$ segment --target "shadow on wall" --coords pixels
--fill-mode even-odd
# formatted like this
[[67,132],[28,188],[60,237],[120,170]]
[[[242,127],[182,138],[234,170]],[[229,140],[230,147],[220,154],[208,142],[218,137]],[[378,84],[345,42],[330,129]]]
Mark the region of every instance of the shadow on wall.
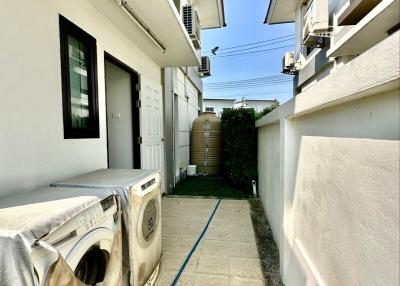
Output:
[[285,232],[281,234],[283,253],[283,266],[286,285],[306,285],[313,280],[323,285],[350,285],[354,284],[371,285],[395,285],[399,275],[398,264],[399,208],[398,204],[399,198],[399,147],[400,132],[398,123],[400,118],[398,107],[400,103],[398,90],[371,96],[299,117],[284,120],[284,126],[280,126],[284,137],[284,153],[281,157],[285,165],[283,200],[284,212],[282,224]]

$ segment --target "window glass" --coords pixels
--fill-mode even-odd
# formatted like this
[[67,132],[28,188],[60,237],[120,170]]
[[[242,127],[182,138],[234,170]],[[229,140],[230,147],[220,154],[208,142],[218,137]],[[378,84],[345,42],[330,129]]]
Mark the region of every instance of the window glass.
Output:
[[60,14],[60,40],[61,62],[62,93],[63,103],[63,115],[64,139],[99,138],[98,98],[97,97],[97,67],[96,44],[96,39],[86,32],[62,16]]
[[86,45],[77,39],[69,35],[68,37],[69,69],[70,85],[71,107],[71,124],[72,128],[89,128],[89,107],[88,84],[88,80],[87,57],[86,59],[87,49]]

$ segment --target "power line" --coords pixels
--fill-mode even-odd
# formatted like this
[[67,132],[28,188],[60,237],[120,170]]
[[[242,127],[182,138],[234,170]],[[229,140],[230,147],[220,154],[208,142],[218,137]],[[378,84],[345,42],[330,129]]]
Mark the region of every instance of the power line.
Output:
[[263,77],[252,78],[240,80],[225,81],[215,82],[204,83],[204,85],[213,85],[222,84],[241,83],[251,82],[267,80],[282,79],[287,79],[287,76],[282,75],[278,74],[280,75],[267,76]]
[[[295,36],[293,35],[295,34],[290,34],[292,35],[289,35],[278,37],[273,38],[261,41],[255,42],[233,46],[225,48],[219,49],[221,51],[229,50],[238,48],[248,46],[254,45],[262,43],[264,43],[276,40],[286,38]],[[209,51],[208,53],[210,53]]]
[[281,77],[283,78],[268,79],[252,81],[244,82],[238,82],[224,83],[214,84],[204,85],[207,87],[217,87],[232,86],[245,85],[262,84],[279,81],[293,81],[289,78]]
[[274,76],[270,76],[254,78],[247,79],[241,80],[227,81],[217,82],[205,83],[204,86],[208,88],[213,88],[230,87],[241,86],[260,85],[264,85],[270,83],[285,81],[292,81],[291,79],[285,76],[281,75],[276,75]]
[[293,81],[277,81],[275,82],[261,84],[251,85],[234,86],[220,87],[214,87],[206,88],[206,90],[226,90],[231,89],[229,90],[236,89],[241,89],[254,88],[265,87],[269,86],[280,85],[290,83]]
[[222,58],[231,57],[240,56],[249,55],[253,55],[270,51],[275,50],[286,48],[293,47],[293,45],[286,45],[288,46],[283,46],[267,49],[255,51],[249,52],[240,53],[224,55],[209,56],[212,58]]
[[208,97],[203,99],[217,99],[222,98],[231,99],[246,97],[244,98],[256,97],[261,95],[268,96],[273,96],[279,94],[291,94],[294,92],[292,91],[281,91],[277,92],[271,91],[268,91],[264,92],[253,92],[237,94],[228,94],[220,95],[222,94],[214,95],[208,95],[213,97],[211,98]]
[[262,82],[251,83],[243,84],[222,85],[220,86],[208,86],[205,88],[212,89],[221,89],[226,88],[245,87],[262,86],[266,86],[266,85],[279,83],[292,82],[291,80],[285,80],[281,79],[283,80],[278,80]]
[[227,55],[243,51],[246,51],[262,47],[270,46],[275,44],[285,42],[294,40],[294,38],[289,38],[287,39],[281,40],[265,44],[258,45],[242,49],[234,50],[234,51],[218,53],[217,57],[218,56],[223,55]]

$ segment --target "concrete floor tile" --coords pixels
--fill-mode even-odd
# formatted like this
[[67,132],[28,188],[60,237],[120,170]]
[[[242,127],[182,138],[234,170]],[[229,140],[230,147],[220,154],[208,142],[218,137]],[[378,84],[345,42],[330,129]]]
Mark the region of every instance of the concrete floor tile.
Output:
[[162,238],[162,251],[165,252],[169,252],[173,251],[173,250],[175,246],[175,238],[171,238],[166,237]]
[[217,275],[207,274],[197,273],[195,276],[194,286],[229,286],[229,277],[225,275]]
[[180,238],[176,240],[175,244],[174,253],[177,254],[188,254],[190,250],[191,250],[197,239],[195,238]]
[[230,218],[229,217],[221,216],[214,216],[211,221],[210,223],[210,227],[214,226],[218,226],[224,228],[225,228],[229,227],[230,222]]
[[166,238],[167,237],[177,238],[181,237],[180,228],[177,226],[166,226],[162,228],[162,237]]
[[215,229],[208,229],[205,235],[204,239],[220,240],[227,241],[229,240],[229,230],[218,230],[214,228]]
[[230,261],[230,273],[231,273],[237,276],[258,279],[263,279],[263,273],[260,260],[259,259],[251,258],[245,258],[231,257],[229,263]]
[[169,258],[171,257],[171,253],[169,252],[163,252],[161,253],[160,264],[160,270],[159,270],[161,273],[168,263]]
[[[171,285],[175,278],[177,273],[176,271],[164,271],[160,276],[157,283],[155,284],[158,286],[171,286]],[[195,272],[191,271],[184,271],[181,275],[178,281],[177,285],[184,286],[189,286],[193,285],[194,282]]]
[[229,231],[229,239],[232,241],[248,242],[252,243],[256,243],[255,236],[254,232],[253,231],[238,229],[233,229]]
[[249,231],[252,231],[253,229],[253,225],[251,220],[230,220],[229,225],[229,229],[241,229]]
[[164,227],[171,226],[175,226],[177,225],[177,221],[181,218],[180,217],[174,216],[163,216],[162,219],[162,226]]
[[251,214],[247,211],[232,211],[230,214],[230,220],[239,221],[244,221],[251,222]]
[[231,241],[230,246],[230,257],[234,257],[253,258],[259,258],[259,254],[258,252],[257,245],[253,243],[235,241]]
[[235,276],[231,276],[230,279],[230,286],[266,286],[267,284],[261,279],[254,279],[241,277]]
[[[177,271],[180,269],[184,262],[187,256],[187,253],[172,253],[168,260],[168,262],[165,269],[168,271]],[[196,253],[191,256],[191,258],[187,264],[186,263],[185,271],[195,271],[198,267],[199,261],[199,257]]]
[[229,273],[229,269],[228,256],[219,256],[201,255],[197,269],[197,273],[213,274],[228,275]]
[[213,240],[206,239],[201,242],[199,249],[202,255],[209,255],[224,256],[228,255],[229,251],[229,241]]
[[184,226],[180,226],[179,230],[180,236],[180,238],[195,238],[197,239],[201,233],[203,231],[204,227],[200,227]]

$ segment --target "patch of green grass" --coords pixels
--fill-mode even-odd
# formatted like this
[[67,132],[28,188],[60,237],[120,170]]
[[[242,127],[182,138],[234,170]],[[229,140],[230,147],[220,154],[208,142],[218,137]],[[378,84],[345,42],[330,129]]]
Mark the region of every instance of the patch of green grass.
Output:
[[184,180],[178,183],[174,189],[172,195],[200,196],[208,196],[228,198],[247,198],[250,196],[246,193],[232,187],[227,184],[222,177],[197,176],[195,177],[188,177]]

